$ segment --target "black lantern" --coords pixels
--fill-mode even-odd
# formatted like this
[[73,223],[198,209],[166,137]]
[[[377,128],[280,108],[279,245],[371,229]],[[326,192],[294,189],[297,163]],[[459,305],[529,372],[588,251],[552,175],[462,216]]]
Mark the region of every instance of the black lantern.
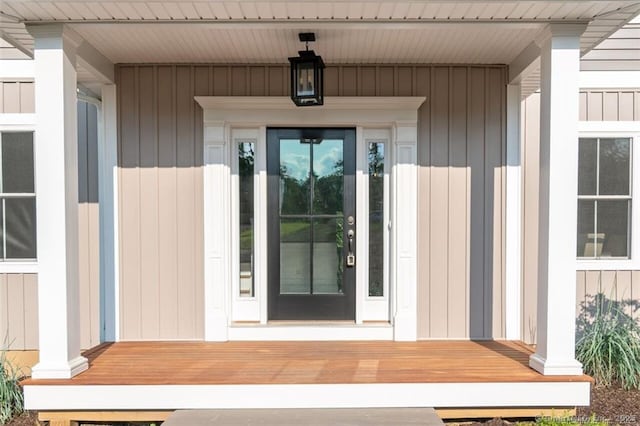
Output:
[[306,43],[306,51],[298,51],[299,57],[289,57],[291,72],[291,98],[297,106],[306,106],[323,105],[323,77],[325,65],[321,57],[316,55],[314,51],[308,49],[308,43],[315,41],[315,33],[299,33],[299,40]]

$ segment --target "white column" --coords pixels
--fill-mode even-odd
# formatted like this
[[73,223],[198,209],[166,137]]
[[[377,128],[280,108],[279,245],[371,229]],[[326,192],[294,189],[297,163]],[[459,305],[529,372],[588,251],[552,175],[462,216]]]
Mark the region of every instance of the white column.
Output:
[[578,134],[579,96],[579,74],[580,36],[585,29],[585,25],[565,24],[552,24],[539,43],[541,50],[541,100],[539,212],[539,235],[537,337],[536,353],[530,357],[530,366],[545,375],[577,375],[582,373],[581,364],[575,360],[575,315],[576,285],[575,281],[576,257]]
[[112,84],[103,85],[101,92],[102,101],[99,113],[100,124],[98,138],[99,200],[100,234],[100,280],[101,318],[104,325],[101,335],[101,341],[119,341],[118,279],[118,231],[117,220],[118,216],[117,191],[117,131],[116,86]]
[[35,138],[37,232],[39,326],[39,339],[40,361],[32,370],[34,378],[70,378],[88,368],[87,360],[80,355],[80,323],[78,269],[78,191],[77,128],[75,50],[81,41],[66,32],[63,24],[29,26],[28,30],[34,38],[36,131]]
[[417,116],[416,122],[396,123],[395,134],[395,148],[393,164],[394,192],[393,197],[395,201],[392,222],[393,236],[393,252],[395,300],[394,337],[395,341],[415,341],[417,337],[417,189]]
[[521,337],[521,302],[522,272],[521,268],[522,258],[522,227],[521,190],[522,186],[521,175],[521,153],[520,120],[521,88],[520,84],[508,84],[507,89],[507,147],[506,190],[506,258],[505,325],[505,338],[518,341]]

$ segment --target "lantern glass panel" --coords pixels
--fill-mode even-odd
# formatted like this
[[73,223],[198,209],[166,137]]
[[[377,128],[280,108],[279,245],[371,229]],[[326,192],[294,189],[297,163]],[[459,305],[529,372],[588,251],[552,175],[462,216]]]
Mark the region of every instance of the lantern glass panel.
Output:
[[297,94],[297,96],[302,96],[306,97],[315,95],[315,89],[314,62],[303,62],[298,64]]

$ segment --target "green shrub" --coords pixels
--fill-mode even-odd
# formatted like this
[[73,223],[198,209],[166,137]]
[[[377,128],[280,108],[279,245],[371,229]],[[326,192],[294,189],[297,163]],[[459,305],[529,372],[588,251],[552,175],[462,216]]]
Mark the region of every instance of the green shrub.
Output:
[[5,424],[13,417],[23,412],[23,396],[22,391],[19,385],[19,381],[22,376],[19,370],[13,367],[7,359],[5,351],[0,351],[0,424]]
[[[597,385],[606,385],[619,384],[625,389],[640,389],[640,326],[628,315],[623,310],[623,304],[608,299],[601,294],[597,294],[594,298],[591,310],[584,309],[578,321],[576,352],[576,357],[583,365],[585,372],[595,378]],[[589,311],[589,315],[584,314]]]

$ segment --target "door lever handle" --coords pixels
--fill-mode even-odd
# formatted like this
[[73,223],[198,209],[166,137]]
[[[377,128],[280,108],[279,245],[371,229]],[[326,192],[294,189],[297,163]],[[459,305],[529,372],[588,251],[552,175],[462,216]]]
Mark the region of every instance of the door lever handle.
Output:
[[351,229],[350,229],[347,234],[348,240],[348,252],[346,262],[347,266],[351,266],[349,267],[355,266],[355,257],[353,253],[352,247],[353,243],[353,238],[355,234],[353,230]]

